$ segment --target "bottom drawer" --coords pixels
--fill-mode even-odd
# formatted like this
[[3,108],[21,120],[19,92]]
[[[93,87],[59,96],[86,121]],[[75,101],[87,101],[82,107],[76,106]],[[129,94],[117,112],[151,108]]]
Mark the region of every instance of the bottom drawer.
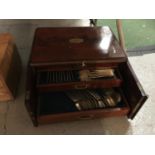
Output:
[[66,113],[57,114],[53,114],[38,116],[38,119],[37,120],[39,124],[53,123],[56,122],[68,121],[85,120],[93,119],[98,118],[106,117],[123,116],[127,115],[129,111],[129,108],[127,107],[124,107],[122,108],[103,109],[93,110],[78,112]]
[[130,109],[122,91],[119,89],[120,90],[116,90],[120,93],[121,97],[121,101],[115,106],[111,107],[97,108],[86,110],[78,110],[76,107],[74,102],[67,96],[65,92],[60,92],[52,93],[54,92],[43,93],[39,95],[38,102],[37,118],[37,122],[40,124],[50,123],[64,121],[83,120],[93,119],[96,118],[107,117],[120,116],[127,115]]

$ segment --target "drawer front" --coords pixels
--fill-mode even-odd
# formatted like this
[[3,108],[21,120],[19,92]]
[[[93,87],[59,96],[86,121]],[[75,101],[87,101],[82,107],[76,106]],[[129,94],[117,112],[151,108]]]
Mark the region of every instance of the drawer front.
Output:
[[133,119],[136,115],[137,113],[143,105],[144,103],[147,99],[148,98],[140,83],[133,70],[129,62],[125,63],[123,63],[120,67],[121,74],[124,82],[123,81],[122,88],[122,89],[124,93],[129,105],[130,105],[131,109],[128,115],[129,118]]
[[[72,89],[82,89],[93,88],[91,89],[100,88],[105,88],[116,87],[120,87],[122,82],[120,75],[118,75],[118,73],[117,68],[113,69],[109,69],[109,72],[106,71],[104,76],[98,73],[94,73],[96,72],[92,70],[69,70],[61,71],[39,70],[36,71],[36,78],[37,78],[36,82],[36,86],[39,90],[40,91],[49,91],[58,90],[60,91]],[[98,68],[97,70],[104,69]],[[105,70],[107,69],[108,71],[107,67]]]
[[68,121],[73,121],[86,120],[98,118],[110,117],[119,116],[123,116],[127,115],[128,111],[129,113],[129,108],[125,107],[123,108],[106,109],[98,110],[94,110],[79,112],[74,112],[59,114],[55,114],[40,116],[38,116],[37,120],[39,124],[53,123],[57,122]]
[[122,80],[118,79],[113,79],[115,80],[111,79],[113,80],[109,79],[111,80],[100,80],[85,82],[72,82],[68,83],[56,84],[40,85],[37,85],[37,89],[41,92],[50,91],[58,91],[71,90],[75,90],[90,89],[103,88],[120,87],[122,83]]
[[84,62],[74,63],[75,62],[71,63],[65,62],[61,64],[62,63],[47,65],[49,64],[43,64],[39,66],[35,66],[35,68],[39,71],[45,71],[43,70],[52,71],[58,71],[73,70],[88,69],[104,68],[115,68],[117,67],[119,63],[113,62],[114,63],[110,62],[95,62],[89,63],[91,62],[82,61]]
[[66,90],[81,89],[86,89],[87,88],[87,84],[84,82],[71,82],[69,83],[55,84],[42,85],[38,85],[37,88],[39,91],[39,92],[54,91],[62,91]]
[[96,80],[88,82],[87,83],[87,88],[95,89],[100,88],[109,88],[116,87],[120,87],[122,83],[122,80],[118,79],[110,79],[108,80]]

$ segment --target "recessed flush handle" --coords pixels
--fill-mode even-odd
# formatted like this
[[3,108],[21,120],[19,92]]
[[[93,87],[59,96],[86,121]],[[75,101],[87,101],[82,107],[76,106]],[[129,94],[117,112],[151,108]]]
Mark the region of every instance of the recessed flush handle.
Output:
[[94,118],[94,115],[83,115],[85,116],[80,116],[79,119],[84,120],[88,120]]
[[83,85],[75,85],[74,88],[77,89],[87,89],[87,85],[85,84]]
[[79,43],[83,43],[84,41],[84,39],[80,38],[72,38],[68,40],[70,41],[68,42],[78,44]]

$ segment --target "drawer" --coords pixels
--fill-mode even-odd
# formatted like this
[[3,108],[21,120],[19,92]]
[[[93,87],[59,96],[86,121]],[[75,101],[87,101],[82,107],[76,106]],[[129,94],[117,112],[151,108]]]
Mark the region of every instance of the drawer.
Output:
[[[63,121],[81,120],[85,120],[92,119],[106,117],[123,116],[127,115],[130,109],[128,104],[124,96],[122,91],[119,91],[122,97],[122,101],[117,106],[113,107],[100,108],[87,110],[77,110],[74,103],[66,96],[64,94],[66,93],[62,92],[57,92],[52,93],[52,92],[45,93],[45,96],[39,101],[38,102],[38,106],[37,121],[39,124],[50,123],[58,122]],[[48,98],[49,95],[49,100]]]
[[83,80],[82,82],[79,76],[79,72],[78,70],[66,71],[52,71],[48,72],[46,71],[42,71],[37,73],[37,82],[36,86],[37,88],[40,92],[49,91],[60,91],[74,89],[89,89],[94,88],[92,89],[101,88],[120,87],[122,82],[122,79],[119,77],[118,70],[115,69],[114,72],[115,70],[114,76],[112,77],[94,78],[89,80]]
[[66,71],[73,70],[87,69],[90,68],[88,69],[104,68],[115,68],[117,67],[119,63],[113,62],[114,63],[110,62],[109,63],[107,62],[105,63],[104,61],[94,62],[88,62],[85,61],[77,63],[74,62],[70,63],[66,62],[61,64],[62,63],[57,64],[53,64],[49,65],[45,63],[44,64],[39,66],[35,66],[36,70],[42,71],[46,70],[51,71],[63,71],[68,70]]
[[88,120],[91,119],[107,117],[124,116],[128,114],[129,110],[129,108],[126,107],[122,108],[106,109],[99,110],[95,110],[80,112],[64,113],[58,114],[46,115],[38,116],[37,121],[39,124],[54,123],[56,122],[71,121]]
[[113,80],[109,80],[99,81],[83,82],[74,82],[59,84],[54,84],[42,85],[38,85],[37,88],[39,91],[39,92],[54,91],[60,91],[74,89],[78,90],[81,89],[85,89],[94,88],[92,89],[101,88],[107,88],[116,87],[120,87],[122,82],[120,79],[117,79]]

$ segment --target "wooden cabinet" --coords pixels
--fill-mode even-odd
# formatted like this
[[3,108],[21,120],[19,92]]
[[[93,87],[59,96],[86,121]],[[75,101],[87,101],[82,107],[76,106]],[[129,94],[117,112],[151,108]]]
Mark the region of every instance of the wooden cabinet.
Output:
[[6,33],[2,34],[0,34],[0,101],[6,101],[13,100],[15,97],[16,90],[18,86],[19,79],[21,70],[21,61],[15,44],[13,38],[10,34]]
[[133,119],[147,98],[147,97],[134,72],[129,62],[126,54],[119,45],[118,41],[112,32],[108,27],[70,27],[66,28],[39,28],[36,30],[31,53],[27,71],[27,82],[25,103],[32,120],[35,126],[39,124],[49,123],[61,121],[84,120],[96,118],[127,115],[129,119]]

